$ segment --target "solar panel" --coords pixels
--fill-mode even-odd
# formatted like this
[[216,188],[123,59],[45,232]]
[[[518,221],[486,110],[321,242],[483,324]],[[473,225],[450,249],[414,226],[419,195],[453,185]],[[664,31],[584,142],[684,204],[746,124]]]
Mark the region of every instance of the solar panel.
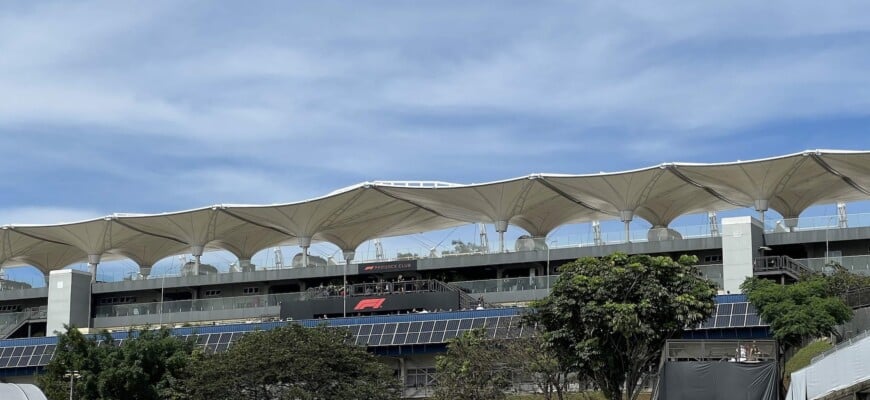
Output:
[[725,303],[717,304],[713,315],[699,325],[697,329],[711,329],[752,327],[767,326],[760,319],[755,308],[747,302],[739,303]]

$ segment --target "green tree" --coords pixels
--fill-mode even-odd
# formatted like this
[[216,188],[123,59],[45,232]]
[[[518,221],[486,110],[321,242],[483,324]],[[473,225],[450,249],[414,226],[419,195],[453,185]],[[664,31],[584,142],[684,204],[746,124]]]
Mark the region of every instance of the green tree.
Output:
[[781,351],[787,352],[813,338],[836,334],[835,326],[848,321],[852,315],[851,309],[845,304],[840,296],[845,291],[852,287],[851,277],[834,274],[833,276],[811,275],[804,276],[802,280],[790,285],[781,285],[773,281],[754,277],[749,278],[741,285],[741,289],[746,293],[749,300],[757,309],[761,318],[770,325],[774,335],[781,345]]
[[503,342],[503,353],[505,358],[509,360],[516,373],[532,382],[543,395],[545,400],[551,400],[555,398],[559,400],[565,399],[569,383],[573,376],[569,365],[564,364],[556,355],[549,343],[545,341],[541,335],[509,339]]
[[506,359],[498,342],[486,339],[486,330],[471,330],[449,341],[446,353],[436,357],[436,376],[437,384],[433,399],[440,400],[465,399],[470,400],[498,400],[506,398],[504,391],[511,386],[511,369],[510,360]]
[[89,338],[74,328],[68,327],[66,332],[59,335],[55,355],[38,382],[49,399],[69,399],[69,380],[63,376],[69,371],[78,371],[81,376],[75,382],[76,397],[83,399],[128,399],[132,400],[185,399],[183,384],[188,375],[194,343],[174,338],[168,329],[137,332],[129,332],[130,337],[119,346],[114,345],[110,335],[103,334],[103,342],[98,346],[95,338]]
[[347,330],[326,327],[306,328],[296,323],[272,330],[248,333],[225,352],[205,356],[196,363],[193,375],[188,383],[193,399],[267,400],[272,399],[372,399],[376,400],[396,399],[399,395],[399,383],[391,368],[381,363],[363,347],[350,344]]
[[58,343],[53,357],[50,363],[46,366],[44,374],[38,377],[37,382],[48,398],[54,400],[69,399],[69,380],[63,376],[70,371],[79,371],[80,377],[75,380],[74,388],[77,398],[88,399],[99,399],[99,378],[104,366],[103,362],[111,350],[106,346],[97,346],[96,341],[87,337],[76,328],[67,326],[65,332],[58,335]]
[[584,258],[561,266],[560,277],[549,296],[534,304],[536,312],[529,315],[529,322],[535,323],[561,359],[582,377],[588,377],[610,400],[621,400],[624,392],[628,399],[636,399],[643,381],[654,368],[666,340],[676,337],[685,327],[696,325],[712,314],[716,289],[714,284],[700,277],[695,265],[697,257],[682,256],[677,262],[668,257],[656,257],[616,253],[602,258]]

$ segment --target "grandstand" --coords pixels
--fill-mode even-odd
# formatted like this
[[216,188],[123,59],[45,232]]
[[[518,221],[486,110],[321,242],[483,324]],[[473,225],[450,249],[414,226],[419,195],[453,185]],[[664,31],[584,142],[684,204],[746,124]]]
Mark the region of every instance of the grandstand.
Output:
[[[618,251],[632,254],[697,255],[700,273],[717,284],[721,293],[716,316],[686,334],[686,340],[766,340],[769,330],[738,291],[746,276],[758,275],[788,283],[807,271],[824,271],[835,266],[870,274],[870,214],[848,214],[848,203],[870,200],[870,152],[816,150],[758,160],[713,164],[668,163],[631,171],[582,175],[537,174],[471,186],[438,182],[366,182],[305,201],[271,205],[219,205],[155,215],[117,214],[91,220],[50,225],[4,225],[0,231],[0,263],[5,269],[30,265],[45,274],[45,286],[0,281],[0,336],[0,376],[25,380],[47,363],[53,353],[53,333],[66,324],[92,330],[107,329],[121,333],[132,327],[165,325],[176,328],[178,336],[194,335],[210,351],[221,351],[245,331],[270,324],[320,321],[350,327],[358,343],[390,357],[412,394],[424,394],[434,356],[451,337],[478,326],[490,330],[494,338],[520,328],[516,324],[525,304],[548,294],[559,265],[584,256],[600,256]],[[491,225],[499,237],[491,248],[484,240],[468,254],[447,254],[423,251],[390,257],[379,250],[373,259],[356,259],[359,247],[380,239],[481,223]],[[265,270],[250,262],[256,253],[283,245],[299,246],[301,253],[293,262]],[[118,280],[99,279],[101,263],[122,259],[132,260],[140,267],[136,279]],[[180,255],[193,257],[178,276],[151,276],[151,268],[161,260]],[[591,236],[556,244],[547,237],[565,224],[589,224]],[[200,261],[208,251],[226,251],[237,257],[236,268],[224,273]],[[331,243],[341,252],[344,263],[309,255],[310,246],[317,242]],[[810,206],[837,203],[835,216],[800,217]],[[678,216],[702,214],[708,223],[690,228],[672,225]],[[599,221],[616,220],[624,225],[616,235],[600,231]],[[527,233],[511,245],[505,235],[511,226]],[[757,215],[719,218],[718,213],[749,209]],[[642,232],[632,231],[631,224],[642,218],[652,227]],[[89,272],[67,268],[79,262],[88,262]]]

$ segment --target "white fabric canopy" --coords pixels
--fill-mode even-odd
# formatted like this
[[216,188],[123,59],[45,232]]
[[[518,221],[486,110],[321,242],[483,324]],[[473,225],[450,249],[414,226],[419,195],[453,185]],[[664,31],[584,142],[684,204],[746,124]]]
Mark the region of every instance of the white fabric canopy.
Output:
[[241,259],[248,259],[258,251],[279,244],[298,244],[306,249],[312,241],[328,241],[349,252],[367,240],[436,230],[472,223],[492,223],[500,233],[512,224],[537,237],[544,237],[561,225],[603,219],[633,220],[637,215],[657,227],[664,227],[681,215],[740,207],[771,208],[792,219],[813,204],[870,199],[870,152],[817,150],[758,160],[713,164],[670,163],[626,172],[577,175],[537,174],[501,181],[470,185],[417,185],[388,182],[369,182],[342,189],[325,196],[300,202],[270,205],[221,205],[170,213],[150,215],[117,214],[98,219],[65,224],[5,226],[0,231],[0,265],[31,264],[46,272],[83,260],[99,262],[100,257],[127,257],[147,267],[163,257],[188,252],[199,254],[205,249],[226,249]]

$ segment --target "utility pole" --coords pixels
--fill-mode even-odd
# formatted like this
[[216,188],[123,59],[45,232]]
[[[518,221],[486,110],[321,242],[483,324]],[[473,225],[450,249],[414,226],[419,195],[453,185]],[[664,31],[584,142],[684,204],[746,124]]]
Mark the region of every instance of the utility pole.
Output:
[[74,399],[74,380],[81,377],[79,371],[75,370],[67,370],[65,374],[63,376],[64,378],[68,378],[70,379],[69,390],[69,399],[72,400]]

